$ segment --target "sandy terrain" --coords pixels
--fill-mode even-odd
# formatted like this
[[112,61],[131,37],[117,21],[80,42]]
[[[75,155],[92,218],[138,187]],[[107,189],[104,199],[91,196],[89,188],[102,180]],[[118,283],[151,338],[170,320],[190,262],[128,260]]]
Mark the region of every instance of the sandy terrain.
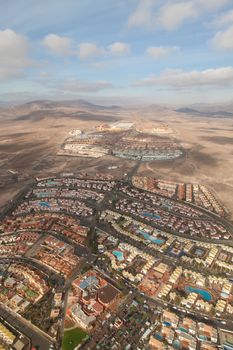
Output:
[[233,165],[233,136],[233,120],[227,119],[201,119],[199,118],[194,120],[190,117],[181,118],[177,116],[169,118],[169,123],[176,132],[176,136],[189,150],[186,157],[175,162],[142,164],[138,172],[146,174],[149,172],[155,176],[179,181],[203,183],[208,186],[216,193],[218,198],[222,201],[231,212],[233,211],[233,177],[232,173]]
[[[113,122],[121,119],[133,121],[140,127],[151,128],[161,123],[165,123],[174,130],[173,134],[168,136],[180,141],[187,150],[186,157],[175,161],[142,163],[138,170],[140,174],[181,181],[203,183],[211,188],[226,207],[233,213],[233,177],[232,173],[233,165],[233,117],[217,118],[199,117],[176,112],[167,108],[127,109],[110,108],[106,109],[93,106],[60,106],[54,105],[50,106],[37,103],[0,112],[0,206],[10,200],[25,183],[38,176],[46,176],[64,172],[86,172],[90,173],[107,172],[119,177],[123,176],[134,166],[135,162],[116,158],[108,156],[100,159],[86,159],[74,157],[55,156],[70,129],[75,128],[89,130],[102,122],[109,121]],[[9,170],[18,171],[18,182],[9,174]],[[107,170],[112,165],[118,166],[117,170]]]

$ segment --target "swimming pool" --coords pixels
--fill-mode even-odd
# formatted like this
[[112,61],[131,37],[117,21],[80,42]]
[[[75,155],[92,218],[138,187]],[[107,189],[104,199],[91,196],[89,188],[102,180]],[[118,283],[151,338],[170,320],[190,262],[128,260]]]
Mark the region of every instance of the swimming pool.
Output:
[[47,181],[47,185],[51,186],[56,185],[54,186],[59,185],[59,182],[55,181],[54,181]]
[[124,256],[123,252],[115,250],[112,252],[117,259],[119,261],[123,261],[124,260]]
[[221,295],[222,298],[227,299],[229,296],[229,294],[224,292],[222,292]]
[[40,202],[39,204],[40,206],[50,208],[50,203],[48,202],[42,201],[44,202]]
[[177,349],[180,349],[180,342],[177,338],[173,343],[173,347]]
[[162,339],[163,341],[163,335],[157,332],[155,335],[155,337],[156,339],[161,341]]
[[198,248],[196,249],[194,254],[199,257],[201,257],[203,255],[204,251],[201,249]]
[[199,338],[202,340],[207,340],[207,337],[204,335],[199,335]]
[[187,329],[183,327],[179,327],[179,330],[183,332],[188,333],[188,330]]
[[212,299],[212,295],[207,291],[203,289],[195,288],[190,286],[186,286],[188,287],[185,287],[185,291],[189,293],[196,293],[200,295],[205,301],[211,301]]
[[158,215],[157,215],[150,213],[145,212],[141,214],[146,217],[150,217],[154,219],[158,219],[157,220],[162,218]]
[[48,193],[39,193],[38,196],[40,198],[44,198],[48,197]]
[[152,242],[153,243],[160,245],[164,244],[165,240],[164,239],[160,239],[155,237],[151,235],[150,235],[144,231],[143,230],[139,230],[136,232],[140,234],[145,238],[143,239],[148,240]]

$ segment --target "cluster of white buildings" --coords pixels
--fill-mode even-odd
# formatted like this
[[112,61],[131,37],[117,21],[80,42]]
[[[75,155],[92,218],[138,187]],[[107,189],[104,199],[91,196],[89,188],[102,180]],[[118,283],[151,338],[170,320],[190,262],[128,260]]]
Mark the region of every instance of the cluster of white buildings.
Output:
[[69,199],[60,197],[56,198],[51,197],[49,198],[42,198],[41,200],[37,199],[30,199],[26,201],[19,205],[17,209],[13,213],[13,215],[18,215],[30,213],[35,212],[45,211],[52,212],[62,212],[64,211],[69,213],[78,215],[87,216],[92,215],[93,211],[92,208],[88,207],[85,203],[76,199]]
[[[209,252],[202,257],[192,257],[185,255],[181,256],[181,260],[189,265],[193,265],[203,267],[207,267],[215,269],[219,269],[223,272],[229,273],[233,273],[233,252],[233,248],[225,245],[220,245],[202,242],[198,242],[198,247],[203,248]],[[194,242],[190,241],[185,249],[185,253],[189,254],[191,250],[194,246]],[[221,261],[220,257],[221,256],[226,257],[225,261]],[[227,259],[228,255],[232,257],[232,259]]]
[[[127,256],[124,260],[123,262],[117,262],[117,258],[110,252],[105,252],[105,256],[106,255],[110,258],[112,269],[116,270],[120,269],[123,276],[125,278],[131,281],[132,282],[136,283],[140,282],[147,273],[149,269],[153,266],[155,262],[155,258],[151,255],[147,254],[133,246],[129,244],[125,243],[120,243],[118,247],[121,250],[127,252]],[[134,259],[138,256],[145,260],[145,264],[142,268],[141,272],[134,275],[126,270],[126,269],[129,265],[133,263]]]
[[[224,245],[204,242],[199,241],[197,242],[181,237],[176,237],[175,236],[163,231],[159,231],[160,235],[164,238],[164,244],[158,245],[150,242],[150,247],[163,253],[167,252],[170,246],[176,241],[183,245],[183,253],[180,258],[182,262],[187,263],[187,266],[193,266],[194,263],[196,267],[198,266],[201,268],[207,267],[215,269],[219,267],[224,272],[233,272],[233,265],[230,260],[229,262],[225,261],[219,260],[219,256],[220,252],[232,255],[233,257],[233,248]],[[111,223],[112,227],[118,232],[125,236],[130,238],[137,242],[145,242],[145,238],[132,231],[127,230],[127,226],[131,223],[138,226],[138,228],[152,235],[155,230],[154,228],[150,226],[140,222],[126,215],[123,215],[117,212],[107,210],[102,212],[101,219]],[[204,250],[203,256],[192,255],[192,250],[196,249]],[[124,225],[120,225],[116,222],[120,217],[124,218]]]

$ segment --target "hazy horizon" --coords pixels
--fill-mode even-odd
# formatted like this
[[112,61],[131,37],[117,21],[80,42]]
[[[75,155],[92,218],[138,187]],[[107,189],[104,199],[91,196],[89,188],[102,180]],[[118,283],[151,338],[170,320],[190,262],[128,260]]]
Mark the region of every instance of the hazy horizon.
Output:
[[12,1],[2,4],[0,34],[0,101],[25,101],[43,99],[75,99],[79,98],[106,101],[131,101],[136,100],[145,103],[179,104],[202,103],[224,103],[232,100],[233,90],[233,9],[231,0],[188,0],[159,1],[151,0],[125,0],[113,1],[101,0],[97,3],[90,0],[83,2],[71,0],[58,2],[54,0],[48,2],[43,0],[36,4],[29,0],[19,0],[16,4]]

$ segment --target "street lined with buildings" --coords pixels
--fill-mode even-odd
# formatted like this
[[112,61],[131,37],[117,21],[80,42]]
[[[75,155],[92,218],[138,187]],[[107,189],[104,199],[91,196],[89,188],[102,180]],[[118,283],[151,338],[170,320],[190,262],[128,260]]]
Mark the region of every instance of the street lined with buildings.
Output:
[[[229,244],[232,240],[232,225],[227,219],[227,215],[208,192],[204,192],[212,204],[212,208],[205,202],[190,202],[181,198],[183,193],[177,184],[157,182],[153,192],[149,180],[141,182],[134,176],[138,163],[125,179],[119,180],[97,176],[91,179],[68,176],[40,179],[20,195],[5,215],[0,225],[0,274],[2,285],[0,291],[0,315],[6,313],[11,326],[29,337],[32,345],[44,350],[51,348],[60,349],[71,335],[71,328],[79,336],[83,349],[164,349],[171,345],[180,349],[185,345],[187,349],[212,350],[225,343],[232,329],[233,297],[232,275],[233,271],[233,249]],[[0,342],[8,346],[5,339],[0,337]],[[15,335],[13,346],[18,342]],[[139,328],[142,321],[144,326]]]

